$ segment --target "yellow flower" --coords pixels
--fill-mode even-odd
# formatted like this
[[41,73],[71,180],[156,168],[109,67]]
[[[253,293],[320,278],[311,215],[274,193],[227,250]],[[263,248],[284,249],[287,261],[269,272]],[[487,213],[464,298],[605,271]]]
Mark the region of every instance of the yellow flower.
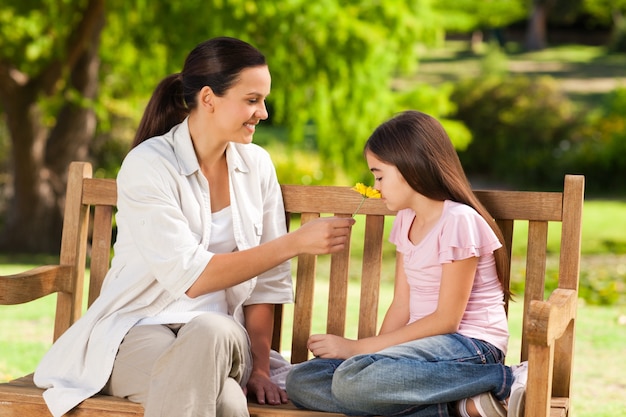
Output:
[[362,183],[357,183],[352,189],[360,194],[361,194],[362,198],[361,202],[352,216],[353,217],[356,215],[364,202],[366,198],[372,198],[377,199],[382,197],[379,191],[375,189],[370,186],[367,186]]
[[352,189],[357,192],[361,194],[364,198],[381,198],[381,195],[379,191],[370,186],[367,186],[362,183],[357,183]]

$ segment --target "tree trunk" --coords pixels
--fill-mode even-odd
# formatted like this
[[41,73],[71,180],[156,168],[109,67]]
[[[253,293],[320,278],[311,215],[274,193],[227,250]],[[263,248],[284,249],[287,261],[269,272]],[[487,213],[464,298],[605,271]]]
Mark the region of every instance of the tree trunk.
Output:
[[[55,126],[51,129],[45,127],[42,111],[37,101],[48,91],[53,91],[58,79],[51,78],[46,80],[46,74],[23,83],[15,82],[8,89],[6,81],[0,88],[0,98],[5,104],[8,128],[11,138],[13,162],[12,170],[14,195],[8,207],[3,230],[0,234],[0,251],[11,253],[58,253],[60,247],[65,188],[69,163],[73,160],[86,160],[88,156],[88,144],[95,134],[96,120],[92,106],[86,107],[83,102],[91,102],[96,96],[98,84],[100,34],[104,25],[104,14],[100,8],[100,13],[94,16],[87,39],[76,39],[79,50],[68,69],[69,75],[64,90],[58,93],[69,98],[56,116]],[[80,100],[71,99],[77,92]]]
[[535,1],[533,3],[533,7],[529,21],[529,24],[527,29],[525,47],[529,51],[535,51],[544,49],[547,44],[546,38],[547,14],[547,6],[545,2]]

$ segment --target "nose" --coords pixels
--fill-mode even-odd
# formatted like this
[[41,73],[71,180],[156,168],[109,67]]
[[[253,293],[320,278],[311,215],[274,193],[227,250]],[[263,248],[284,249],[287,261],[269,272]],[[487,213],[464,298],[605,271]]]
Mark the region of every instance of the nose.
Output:
[[269,113],[268,113],[265,101],[262,101],[257,109],[255,114],[257,118],[261,120],[265,120],[269,117]]

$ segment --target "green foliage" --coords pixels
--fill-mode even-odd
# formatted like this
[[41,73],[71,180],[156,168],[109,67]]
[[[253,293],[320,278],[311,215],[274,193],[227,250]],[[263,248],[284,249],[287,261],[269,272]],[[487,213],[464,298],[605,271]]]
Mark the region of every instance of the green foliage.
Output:
[[622,13],[626,13],[626,0],[582,0],[582,11],[588,14],[592,19],[590,24],[595,24],[609,26],[613,23],[617,14]]
[[[181,70],[186,55],[197,44],[211,37],[224,35],[242,38],[258,47],[267,57],[273,77],[273,89],[268,101],[272,111],[270,123],[289,128],[288,143],[300,145],[312,134],[326,172],[330,173],[337,167],[361,163],[361,147],[372,129],[395,112],[394,91],[391,84],[395,76],[415,70],[418,57],[418,45],[434,43],[444,38],[439,18],[432,10],[431,0],[371,2],[366,0],[346,2],[327,0],[312,2],[304,0],[273,1],[227,0],[171,2],[130,2],[112,0],[106,3],[106,26],[101,35],[100,55],[101,59],[99,96],[97,102],[84,104],[94,107],[98,116],[98,134],[119,142],[117,146],[120,150],[130,142],[133,130],[115,128],[118,123],[136,126],[146,101],[156,85],[164,76]],[[0,0],[0,58],[27,80],[35,76],[53,60],[64,61],[63,51],[72,29],[80,20],[87,0],[53,0],[12,2]],[[58,110],[67,97],[54,96],[46,100],[44,115],[48,127],[54,127]],[[105,149],[98,145],[93,150]]]
[[523,0],[457,0],[453,2],[445,0],[435,0],[434,4],[435,10],[439,11],[442,15],[445,29],[455,32],[462,32],[466,33],[475,30],[490,28],[497,28],[506,26],[514,22],[522,20],[528,15],[527,2]]
[[71,29],[80,19],[86,0],[26,0],[20,1],[0,0],[0,58],[5,61],[16,64],[20,71],[28,75],[36,74],[53,59],[63,59],[62,52],[63,43],[58,41],[67,38]]
[[209,2],[194,0],[182,2],[142,2],[132,5],[118,0],[112,2],[102,48],[104,84],[113,99],[106,103],[115,111],[129,91],[145,98],[157,82],[168,73],[180,71],[185,56],[197,43],[214,36],[223,35],[239,37],[257,46],[267,56],[273,80],[272,92],[268,100],[273,111],[269,122],[289,128],[288,142],[301,145],[312,129],[325,171],[330,173],[338,166],[347,166],[361,163],[362,145],[373,128],[393,113],[394,100],[391,82],[395,76],[415,69],[418,57],[416,46],[421,43],[433,43],[442,38],[437,16],[431,11],[430,0],[372,2],[364,0],[346,3],[335,0],[312,2],[304,0],[274,1],[225,0]]
[[611,37],[609,45],[609,49],[613,52],[626,52],[626,19],[622,16],[615,22]]
[[607,94],[596,112],[590,114],[587,121],[575,133],[571,149],[565,156],[564,165],[578,170],[586,175],[587,181],[587,187],[590,191],[606,195],[618,192],[626,193],[626,185],[624,181],[626,177],[626,161],[623,157],[626,153],[626,121],[623,116],[626,112],[626,88],[621,87]]
[[466,151],[459,153],[467,174],[485,176],[512,184],[525,185],[562,186],[563,172],[555,171],[555,161],[563,144],[567,142],[570,132],[575,124],[575,113],[572,104],[560,90],[554,79],[546,76],[534,79],[523,76],[487,76],[463,80],[457,86],[451,98],[459,106],[455,117],[467,124],[474,138]]

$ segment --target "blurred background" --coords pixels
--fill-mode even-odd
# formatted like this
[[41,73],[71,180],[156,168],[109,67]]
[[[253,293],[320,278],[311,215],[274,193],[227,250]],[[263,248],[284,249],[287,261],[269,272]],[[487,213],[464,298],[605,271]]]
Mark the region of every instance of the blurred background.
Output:
[[371,130],[400,110],[418,109],[442,120],[475,187],[561,188],[564,173],[585,173],[588,196],[619,197],[626,195],[626,57],[626,0],[388,0],[384,1],[292,0],[187,0],[183,2],[102,0],[0,0],[0,251],[27,253],[56,252],[59,246],[66,171],[71,160],[90,160],[99,176],[114,176],[128,148],[147,100],[156,84],[166,75],[180,71],[186,54],[199,42],[217,35],[237,36],[255,45],[266,54],[274,80],[268,103],[271,118],[262,124],[254,140],[271,151],[282,183],[348,184],[371,180],[362,156],[362,147]]

